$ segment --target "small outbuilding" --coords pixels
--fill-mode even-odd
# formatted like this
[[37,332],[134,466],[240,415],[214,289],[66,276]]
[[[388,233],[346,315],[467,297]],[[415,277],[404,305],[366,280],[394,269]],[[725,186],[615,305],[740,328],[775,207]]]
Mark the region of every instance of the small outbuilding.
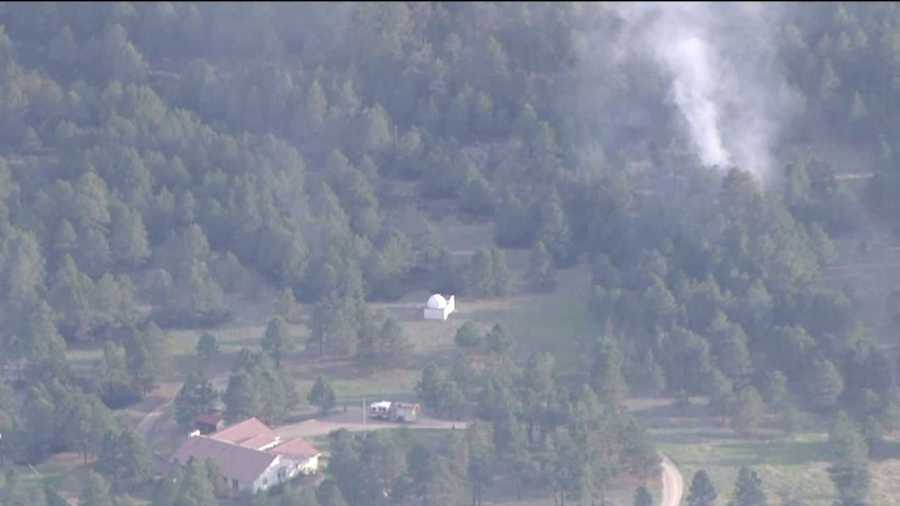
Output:
[[428,300],[424,309],[424,318],[428,320],[446,320],[449,315],[455,311],[455,295],[450,295],[448,299],[440,294],[433,294]]
[[213,412],[195,416],[194,421],[194,429],[205,435],[208,434],[220,431],[225,427],[224,417],[222,413],[218,412]]

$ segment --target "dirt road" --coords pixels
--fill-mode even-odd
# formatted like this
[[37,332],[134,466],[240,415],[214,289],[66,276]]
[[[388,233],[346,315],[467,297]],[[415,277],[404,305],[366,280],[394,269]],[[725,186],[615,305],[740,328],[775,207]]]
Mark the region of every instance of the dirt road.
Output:
[[684,482],[681,473],[670,459],[662,454],[662,483],[663,487],[662,492],[661,506],[679,506],[684,492]]
[[439,420],[420,415],[416,423],[407,424],[374,420],[368,420],[363,425],[361,409],[357,408],[324,417],[275,428],[275,432],[284,439],[295,437],[308,437],[326,434],[336,430],[343,429],[350,431],[362,431],[406,427],[413,429],[440,429],[444,430],[457,429],[463,429],[467,428],[467,422]]
[[169,400],[144,416],[140,421],[136,427],[136,431],[142,435],[145,439],[148,438],[151,431],[154,427],[157,420],[172,403],[175,400]]

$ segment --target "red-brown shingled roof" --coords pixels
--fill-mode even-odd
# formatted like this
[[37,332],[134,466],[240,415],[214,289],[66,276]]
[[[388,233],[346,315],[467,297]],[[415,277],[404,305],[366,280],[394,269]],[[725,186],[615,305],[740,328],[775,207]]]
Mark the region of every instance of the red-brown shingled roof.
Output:
[[244,483],[251,483],[259,477],[272,463],[278,456],[274,454],[244,447],[217,440],[206,436],[194,436],[187,439],[178,450],[174,456],[180,464],[185,464],[192,458],[199,460],[209,459],[217,465],[223,476]]
[[319,451],[303,439],[294,439],[270,449],[268,451],[275,454],[283,455],[287,457],[291,457],[304,459],[308,459],[320,453]]
[[221,441],[224,441],[249,448],[258,449],[263,448],[277,441],[278,437],[271,429],[256,418],[253,417],[210,435],[210,437]]

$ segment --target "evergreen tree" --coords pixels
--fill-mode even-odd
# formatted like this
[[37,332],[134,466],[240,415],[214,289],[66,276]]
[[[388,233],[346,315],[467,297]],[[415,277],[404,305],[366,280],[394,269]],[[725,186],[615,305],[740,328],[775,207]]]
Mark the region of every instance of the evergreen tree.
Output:
[[71,256],[66,254],[61,261],[50,289],[49,301],[62,315],[63,326],[69,329],[72,334],[88,331],[93,316],[91,296],[94,291],[94,285],[91,279],[80,271]]
[[276,367],[280,367],[282,357],[285,352],[293,349],[293,341],[284,319],[279,316],[269,321],[265,334],[260,341],[263,349],[272,356],[275,361]]
[[103,359],[101,363],[100,379],[102,398],[107,405],[114,408],[126,405],[130,402],[135,400],[139,394],[132,389],[130,380],[125,348],[120,345],[110,342],[105,342],[103,350]]
[[298,308],[297,302],[294,294],[294,290],[289,287],[285,287],[280,294],[277,305],[277,309],[278,315],[282,317],[287,322],[293,322],[297,318]]
[[238,371],[230,376],[228,385],[223,396],[223,401],[225,405],[225,418],[230,423],[234,423],[254,416],[258,416],[262,411],[263,401],[250,374],[245,371]]
[[654,504],[652,496],[645,486],[641,486],[636,489],[633,502],[634,506],[653,506]]
[[571,264],[571,237],[559,196],[554,192],[551,198],[547,200],[541,210],[541,218],[538,233],[538,240],[543,243],[552,256],[556,266],[567,266]]
[[174,410],[176,422],[181,426],[186,428],[192,425],[194,417],[210,410],[218,399],[218,395],[211,382],[200,373],[190,372],[185,380],[174,401]]
[[132,267],[140,266],[150,255],[150,249],[146,230],[140,214],[130,209],[122,203],[117,203],[113,208],[110,241],[110,245],[112,260],[121,265]]
[[54,239],[53,247],[57,258],[62,258],[68,255],[74,254],[78,244],[78,238],[75,229],[70,221],[65,218],[61,220]]
[[96,464],[96,470],[108,478],[114,489],[121,491],[130,490],[134,487],[143,483],[150,477],[150,455],[141,437],[134,433],[126,431],[117,434],[108,432],[103,442]]
[[454,341],[458,347],[465,349],[475,349],[481,344],[483,337],[476,327],[474,323],[467,321],[457,329],[454,339]]
[[623,360],[618,345],[614,339],[607,337],[602,337],[596,342],[589,373],[591,384],[598,396],[605,402],[612,406],[617,407],[621,406],[628,394],[628,388],[622,370]]
[[506,263],[506,256],[504,252],[497,248],[491,248],[490,252],[491,256],[491,269],[493,276],[493,294],[500,296],[508,294],[512,286],[512,275]]
[[324,378],[319,376],[308,395],[307,400],[313,405],[318,407],[323,415],[326,415],[335,406],[336,398],[334,391],[330,384],[327,383]]
[[218,353],[218,345],[216,337],[213,335],[205,332],[199,339],[197,344],[195,353],[200,360],[201,366],[208,364]]
[[686,500],[689,506],[713,506],[718,495],[706,471],[702,469],[694,474],[691,484],[689,494]]
[[737,478],[733,497],[729,503],[729,506],[766,506],[768,503],[762,487],[762,483],[756,472],[743,465],[739,470]]
[[835,502],[835,505],[842,506],[864,506],[869,504],[867,499],[871,483],[871,479],[870,472],[867,465],[856,463],[838,461],[828,468],[828,472],[831,479],[838,494],[838,498]]
[[484,339],[487,348],[490,352],[503,355],[508,352],[512,347],[514,343],[513,339],[502,325],[497,322],[487,334]]
[[333,478],[326,478],[319,486],[316,492],[317,501],[320,506],[347,506],[347,502],[344,498],[342,493],[336,482]]
[[398,365],[403,364],[413,351],[413,346],[404,329],[393,317],[388,317],[381,326],[378,331],[377,348],[377,362],[384,366]]
[[738,394],[731,421],[732,426],[739,434],[746,434],[758,426],[764,414],[765,407],[761,397],[753,386],[746,387]]
[[858,428],[842,410],[836,415],[829,432],[829,442],[833,449],[834,455],[834,459],[839,462],[845,462],[856,465],[862,465],[867,461],[869,449],[864,437],[860,432]]
[[154,387],[160,377],[166,373],[169,367],[168,358],[168,337],[154,322],[150,322],[145,328],[139,329],[132,327],[129,332],[130,338],[126,345],[126,354],[130,373],[144,396]]
[[106,432],[117,430],[117,422],[107,407],[95,396],[77,392],[67,398],[64,404],[68,405],[68,420],[64,429],[66,441],[81,452],[85,465],[90,456],[96,454],[99,450]]
[[538,241],[531,251],[529,264],[528,277],[530,285],[537,290],[546,291],[552,290],[556,286],[557,282],[555,269],[553,265],[553,259],[542,241]]
[[216,506],[218,503],[214,494],[214,489],[213,485],[210,481],[209,473],[205,464],[196,460],[192,460],[186,467],[186,471],[179,490],[176,505],[207,506]]
[[810,400],[814,407],[821,409],[829,408],[833,407],[844,388],[844,380],[832,361],[825,359],[820,359],[813,362],[811,372],[807,381],[807,388]]
[[765,391],[766,401],[771,407],[778,408],[782,407],[788,400],[787,380],[785,375],[780,371],[775,371],[768,375],[768,382]]
[[479,249],[475,253],[470,261],[467,273],[466,285],[473,294],[483,296],[490,296],[494,294],[495,279],[494,275],[492,257],[489,249]]

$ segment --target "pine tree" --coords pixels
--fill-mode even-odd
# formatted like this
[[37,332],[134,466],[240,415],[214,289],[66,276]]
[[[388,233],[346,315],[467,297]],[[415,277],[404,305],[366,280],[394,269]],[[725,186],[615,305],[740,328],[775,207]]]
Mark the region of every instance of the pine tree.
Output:
[[336,399],[334,391],[330,384],[329,385],[322,376],[318,377],[307,398],[312,405],[319,407],[323,415],[326,415],[335,405]]
[[72,329],[73,333],[87,330],[88,325],[92,318],[92,305],[91,297],[94,291],[94,284],[90,278],[79,270],[71,256],[66,254],[60,263],[51,288],[49,300],[57,310],[61,312],[63,317],[63,328]]
[[347,506],[347,503],[335,479],[331,478],[326,478],[319,486],[316,493],[318,503],[322,506]]
[[150,255],[150,249],[146,230],[140,214],[128,208],[125,204],[117,203],[113,208],[110,238],[110,246],[112,259],[119,264],[131,267],[140,266]]
[[208,364],[218,353],[218,345],[216,337],[213,335],[205,332],[198,341],[195,352],[202,365]]
[[114,489],[121,491],[128,490],[145,482],[150,476],[150,455],[141,437],[137,434],[127,431],[116,434],[109,432],[104,439],[96,464],[96,469],[110,480]]
[[378,332],[377,362],[385,366],[398,365],[403,364],[413,351],[413,346],[404,329],[393,317],[387,317]]
[[468,267],[467,274],[466,285],[471,292],[480,296],[490,296],[495,294],[495,275],[493,271],[493,260],[490,250],[482,248],[475,252]]
[[765,407],[761,397],[753,386],[748,386],[741,390],[737,397],[734,412],[731,421],[732,427],[740,434],[746,434],[758,426],[765,412]]
[[118,424],[111,411],[96,396],[76,392],[67,398],[64,404],[68,405],[68,420],[63,430],[65,439],[67,443],[81,452],[85,465],[90,456],[96,454],[99,450],[106,432],[117,430]]
[[176,504],[180,505],[203,506],[216,506],[218,503],[214,494],[214,487],[210,480],[207,468],[202,462],[192,460],[188,465],[178,493],[178,499]]
[[481,344],[483,337],[473,322],[467,321],[457,329],[454,339],[455,344],[462,349],[476,349]]
[[290,287],[285,287],[282,291],[277,304],[277,308],[278,315],[282,317],[287,322],[293,322],[297,316],[298,308],[296,299],[294,294],[294,290]]
[[634,506],[654,506],[653,498],[645,486],[642,486],[636,489],[634,499]]
[[502,325],[497,322],[492,328],[485,337],[484,342],[490,352],[503,355],[515,345],[513,339]]
[[541,219],[539,224],[538,237],[539,241],[543,242],[553,258],[556,266],[568,266],[571,262],[571,236],[558,194],[554,192],[541,209]]
[[628,394],[628,388],[622,371],[623,361],[619,347],[614,339],[607,337],[602,337],[595,344],[595,350],[593,354],[590,373],[592,386],[599,397],[608,404],[615,407],[621,406]]
[[142,394],[146,395],[154,386],[161,376],[166,373],[169,365],[167,360],[168,350],[168,339],[166,335],[154,322],[150,322],[144,329],[132,327],[129,332],[130,337],[126,344],[126,353],[130,374],[140,389]]
[[210,410],[218,399],[218,393],[214,388],[211,382],[200,373],[191,372],[186,378],[174,401],[174,409],[176,422],[183,427],[190,427],[195,416],[202,414]]
[[506,295],[510,290],[513,282],[512,275],[506,263],[506,257],[503,251],[497,248],[491,248],[490,252],[491,258],[491,271],[493,275],[493,285],[492,294],[499,296]]
[[243,420],[247,418],[260,415],[262,411],[263,401],[260,393],[257,389],[252,377],[245,371],[238,371],[230,376],[228,385],[223,396],[223,401],[225,405],[225,417],[228,422],[232,423]]
[[281,360],[285,352],[293,349],[293,341],[284,319],[279,316],[269,321],[265,334],[261,340],[261,345],[264,350],[271,355],[275,362],[277,368],[280,368]]
[[548,291],[554,289],[557,282],[555,269],[553,265],[553,260],[547,249],[542,241],[538,241],[532,249],[530,257],[528,275],[529,282],[533,288],[542,291]]
[[62,218],[54,240],[53,247],[56,254],[56,258],[61,258],[67,255],[73,254],[77,248],[78,244],[78,238],[75,229],[70,221]]
[[706,471],[702,469],[694,474],[690,488],[689,494],[686,500],[689,506],[713,506],[718,495]]
[[766,506],[768,503],[762,487],[762,483],[756,472],[743,465],[739,470],[736,482],[734,495],[732,499],[729,503],[729,506]]
[[813,406],[820,409],[824,409],[833,407],[844,388],[844,382],[840,373],[832,361],[825,359],[819,359],[813,363],[811,373],[806,383],[808,393]]

